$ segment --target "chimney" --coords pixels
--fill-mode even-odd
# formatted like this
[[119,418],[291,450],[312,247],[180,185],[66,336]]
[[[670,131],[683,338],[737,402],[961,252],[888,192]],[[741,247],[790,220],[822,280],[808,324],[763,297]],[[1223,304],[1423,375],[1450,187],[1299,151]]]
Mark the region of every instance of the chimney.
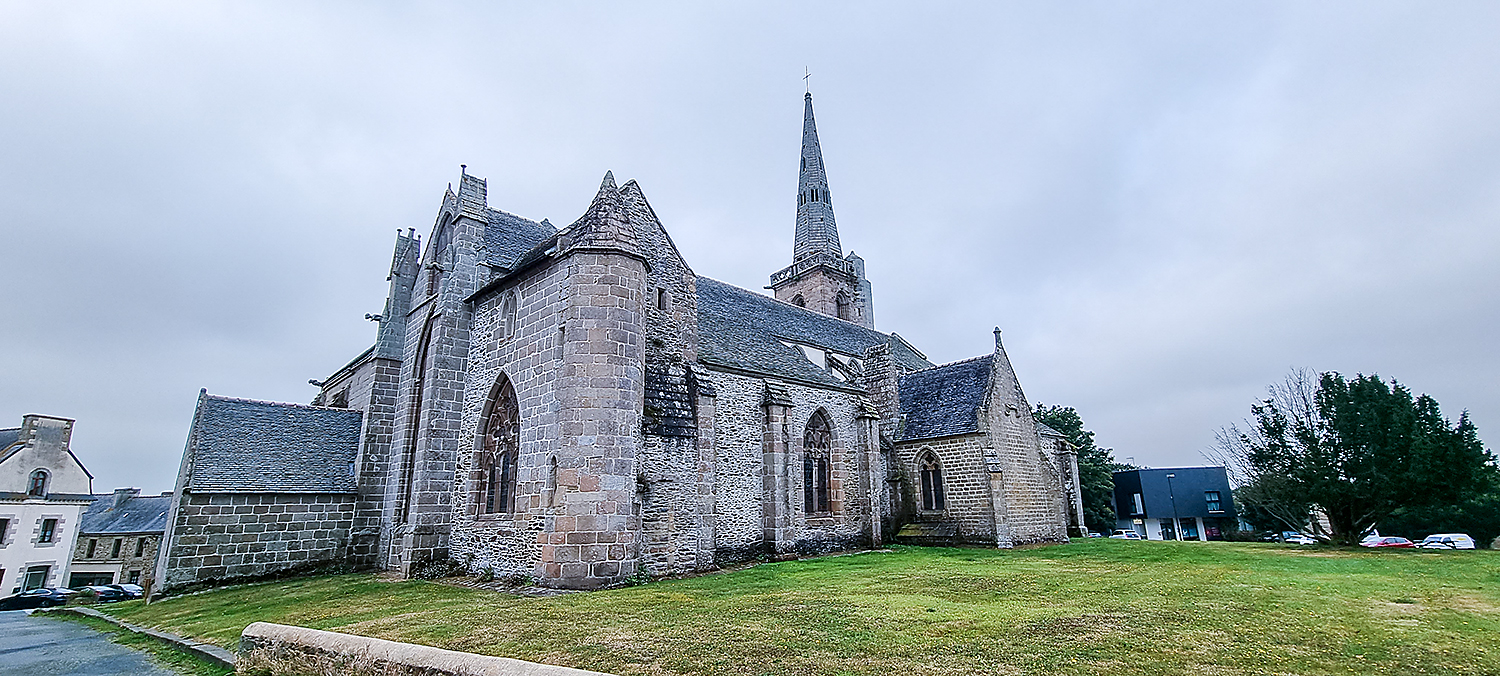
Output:
[[122,503],[131,498],[136,497],[140,494],[140,488],[116,488],[113,493],[113,503],[111,509],[115,509],[120,507]]

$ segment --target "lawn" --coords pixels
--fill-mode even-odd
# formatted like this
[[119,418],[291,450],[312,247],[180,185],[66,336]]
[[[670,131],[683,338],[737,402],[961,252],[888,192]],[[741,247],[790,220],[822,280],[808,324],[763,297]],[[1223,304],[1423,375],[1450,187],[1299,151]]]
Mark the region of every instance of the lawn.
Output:
[[262,620],[625,674],[877,674],[882,676],[934,674],[1500,674],[1500,551],[1350,550],[1267,544],[1142,542],[1091,540],[1015,551],[897,547],[892,551],[763,564],[739,571],[612,590],[535,599],[421,581],[392,581],[372,575],[342,575],[242,586],[144,604],[130,602],[105,608],[121,618],[233,647],[243,626]]

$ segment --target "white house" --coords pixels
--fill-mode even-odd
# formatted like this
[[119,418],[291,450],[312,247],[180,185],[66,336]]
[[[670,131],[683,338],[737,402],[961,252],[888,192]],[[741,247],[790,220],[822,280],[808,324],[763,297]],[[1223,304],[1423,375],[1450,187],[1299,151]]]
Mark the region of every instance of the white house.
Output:
[[35,588],[62,586],[67,580],[82,513],[93,501],[91,490],[92,476],[68,448],[74,420],[42,415],[25,415],[21,427],[0,429],[0,595],[7,595]]

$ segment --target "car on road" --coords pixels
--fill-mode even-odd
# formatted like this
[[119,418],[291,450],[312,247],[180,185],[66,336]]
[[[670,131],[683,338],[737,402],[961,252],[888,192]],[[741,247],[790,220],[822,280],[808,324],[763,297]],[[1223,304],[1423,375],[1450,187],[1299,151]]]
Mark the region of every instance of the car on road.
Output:
[[1136,531],[1128,529],[1118,529],[1113,531],[1109,537],[1111,539],[1139,540],[1142,539]]
[[1417,547],[1425,549],[1476,549],[1476,544],[1471,536],[1461,533],[1449,533],[1447,534],[1435,534],[1427,536]]
[[1367,538],[1361,542],[1361,546],[1375,548],[1383,548],[1387,547],[1396,548],[1413,548],[1417,545],[1405,537],[1391,536],[1384,537],[1378,537],[1372,540]]
[[0,599],[0,610],[17,610],[59,606],[64,605],[69,597],[78,592],[65,588],[37,588],[8,597]]

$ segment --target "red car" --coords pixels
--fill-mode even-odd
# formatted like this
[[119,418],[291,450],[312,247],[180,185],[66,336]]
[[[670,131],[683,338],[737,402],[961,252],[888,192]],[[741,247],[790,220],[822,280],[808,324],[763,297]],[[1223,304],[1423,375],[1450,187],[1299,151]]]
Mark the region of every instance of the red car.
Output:
[[1417,545],[1408,539],[1401,537],[1389,536],[1391,537],[1384,537],[1361,544],[1367,547],[1384,547],[1407,548],[1413,548]]

